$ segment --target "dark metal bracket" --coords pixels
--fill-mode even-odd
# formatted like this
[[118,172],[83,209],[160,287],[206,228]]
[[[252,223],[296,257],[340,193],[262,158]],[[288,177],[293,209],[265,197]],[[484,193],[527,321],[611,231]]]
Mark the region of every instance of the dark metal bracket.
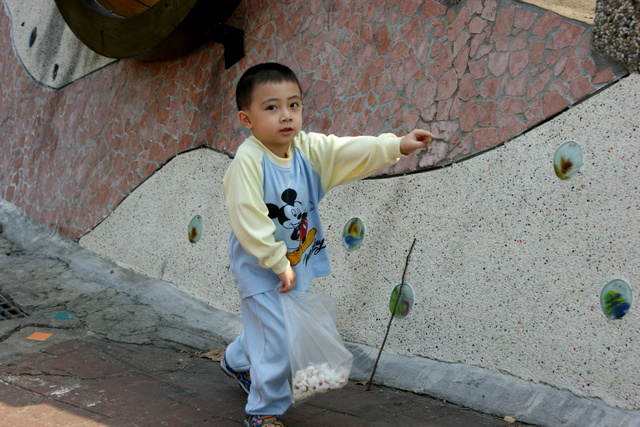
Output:
[[244,31],[230,26],[226,24],[219,24],[206,33],[205,36],[209,39],[224,46],[225,69],[229,69],[236,63],[242,59],[245,55],[244,46]]

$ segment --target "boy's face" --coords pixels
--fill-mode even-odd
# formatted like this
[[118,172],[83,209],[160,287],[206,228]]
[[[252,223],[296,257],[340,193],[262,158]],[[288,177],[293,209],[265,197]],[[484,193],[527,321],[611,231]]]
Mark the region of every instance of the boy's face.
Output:
[[270,82],[257,86],[253,92],[250,107],[239,112],[238,116],[242,124],[253,132],[254,136],[259,140],[271,151],[279,157],[285,157],[287,148],[291,142],[301,129],[302,123],[302,102],[301,95],[298,85],[294,82],[285,81],[277,83]]

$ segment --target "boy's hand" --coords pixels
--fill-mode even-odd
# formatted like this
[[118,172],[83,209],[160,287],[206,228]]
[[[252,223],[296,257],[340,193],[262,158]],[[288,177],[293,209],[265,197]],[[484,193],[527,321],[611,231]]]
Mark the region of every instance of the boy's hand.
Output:
[[296,274],[292,267],[289,265],[286,271],[277,275],[281,281],[281,286],[279,292],[282,293],[286,293],[292,290],[295,286],[296,278]]
[[433,134],[425,130],[420,129],[416,129],[411,132],[402,138],[400,142],[400,150],[403,155],[407,155],[419,149],[423,149],[428,147],[432,140],[436,138]]

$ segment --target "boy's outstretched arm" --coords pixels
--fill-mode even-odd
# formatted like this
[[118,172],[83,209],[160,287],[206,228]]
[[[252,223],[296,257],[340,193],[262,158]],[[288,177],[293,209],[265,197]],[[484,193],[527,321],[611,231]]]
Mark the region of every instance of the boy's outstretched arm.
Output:
[[401,139],[400,144],[400,152],[404,155],[408,155],[415,151],[419,149],[423,149],[428,147],[432,140],[436,138],[433,134],[425,130],[419,129],[415,129]]

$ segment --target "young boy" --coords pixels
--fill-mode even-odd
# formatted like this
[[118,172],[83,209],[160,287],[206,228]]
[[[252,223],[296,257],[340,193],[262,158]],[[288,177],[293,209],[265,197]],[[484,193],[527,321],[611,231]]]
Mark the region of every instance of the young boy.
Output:
[[317,205],[327,191],[337,185],[367,177],[376,170],[393,165],[399,158],[419,149],[426,148],[434,137],[431,133],[418,129],[401,138],[386,133],[378,137],[340,137],[302,132],[302,91],[296,76],[288,67],[273,63],[266,63],[249,68],[240,79],[236,91],[239,121],[253,133],[239,148],[223,180],[226,207],[232,231],[229,243],[230,266],[240,295],[244,329],[238,338],[228,346],[220,366],[225,373],[235,378],[247,395],[245,426],[283,426],[280,417],[291,405],[291,391],[287,380],[290,370],[284,322],[277,292],[306,291],[312,279],[330,274],[330,265]]

